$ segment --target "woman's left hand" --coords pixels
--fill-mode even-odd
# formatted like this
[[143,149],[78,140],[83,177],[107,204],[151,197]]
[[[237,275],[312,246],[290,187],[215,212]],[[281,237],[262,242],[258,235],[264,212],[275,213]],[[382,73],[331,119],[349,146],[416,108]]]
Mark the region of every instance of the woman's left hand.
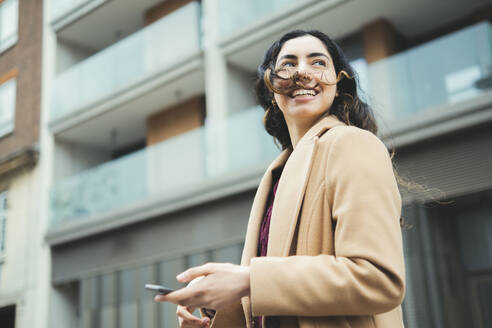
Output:
[[239,300],[243,297],[249,295],[250,289],[250,274],[249,267],[242,266],[226,263],[208,263],[201,266],[190,268],[177,276],[177,280],[183,283],[188,282],[200,276],[205,276],[201,280],[187,287],[165,295],[157,295],[154,301],[163,302],[171,302],[185,307],[204,308],[219,310]]

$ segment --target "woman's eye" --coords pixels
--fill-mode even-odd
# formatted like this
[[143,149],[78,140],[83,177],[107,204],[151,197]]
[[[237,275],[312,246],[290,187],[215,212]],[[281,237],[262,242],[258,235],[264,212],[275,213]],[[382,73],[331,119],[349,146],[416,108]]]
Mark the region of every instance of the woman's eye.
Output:
[[314,62],[313,61],[313,65],[322,66],[326,66],[326,63],[322,60],[318,60]]
[[294,63],[288,62],[283,64],[282,65],[283,68],[288,67],[294,67],[295,65]]

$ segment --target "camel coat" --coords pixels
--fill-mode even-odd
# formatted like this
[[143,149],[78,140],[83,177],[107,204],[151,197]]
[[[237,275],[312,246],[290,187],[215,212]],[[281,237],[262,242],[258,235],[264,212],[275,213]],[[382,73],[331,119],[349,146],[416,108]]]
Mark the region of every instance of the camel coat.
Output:
[[[261,181],[255,197],[249,220],[241,265],[250,266],[250,296],[218,312],[212,322],[212,328],[253,327],[252,320],[254,316],[274,317],[275,327],[328,328],[403,328],[401,305],[404,294],[404,265],[400,224],[401,201],[388,152],[383,143],[372,133],[340,122],[335,116],[331,115],[321,119],[303,136],[294,149],[286,149],[271,163]],[[256,257],[260,227],[272,183],[272,170],[285,164],[279,183],[272,213],[267,257]]]

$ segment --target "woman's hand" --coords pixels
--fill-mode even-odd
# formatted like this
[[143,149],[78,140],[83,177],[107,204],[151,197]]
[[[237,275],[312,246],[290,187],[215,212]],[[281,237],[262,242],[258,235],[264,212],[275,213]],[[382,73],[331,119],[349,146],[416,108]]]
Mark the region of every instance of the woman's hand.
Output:
[[189,308],[205,308],[218,310],[238,301],[244,296],[249,295],[250,289],[249,267],[240,266],[227,263],[207,263],[207,264],[189,269],[177,276],[177,280],[183,283],[188,282],[200,276],[205,276],[201,280],[187,287],[165,295],[157,295],[154,301],[163,302],[171,302]]
[[207,317],[201,319],[197,317],[192,314],[195,309],[194,308],[186,307],[179,305],[178,304],[176,313],[178,317],[179,327],[182,328],[209,328],[210,324],[210,319]]

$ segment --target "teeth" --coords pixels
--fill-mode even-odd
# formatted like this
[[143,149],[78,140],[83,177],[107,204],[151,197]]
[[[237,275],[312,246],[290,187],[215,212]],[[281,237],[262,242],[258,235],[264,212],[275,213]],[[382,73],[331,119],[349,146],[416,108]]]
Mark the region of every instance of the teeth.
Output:
[[306,95],[315,96],[316,92],[315,94],[314,90],[306,90],[303,89],[299,90],[295,90],[292,94],[293,98],[294,97],[302,95]]

